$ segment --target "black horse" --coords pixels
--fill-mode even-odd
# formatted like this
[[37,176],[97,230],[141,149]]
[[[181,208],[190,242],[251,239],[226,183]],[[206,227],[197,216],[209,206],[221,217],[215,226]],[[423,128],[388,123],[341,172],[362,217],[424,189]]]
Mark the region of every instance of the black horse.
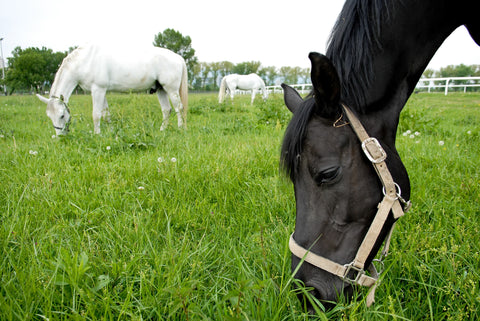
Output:
[[292,253],[292,270],[296,272],[295,277],[303,281],[306,286],[313,288],[312,295],[325,302],[336,302],[341,292],[348,297],[353,293],[353,284],[372,286],[375,282],[375,270],[369,275],[363,271],[368,269],[397,218],[401,216],[410,196],[409,177],[394,144],[400,113],[431,58],[442,43],[458,26],[465,25],[476,43],[480,45],[480,20],[478,16],[478,2],[474,0],[460,0],[455,2],[443,0],[347,0],[333,30],[325,56],[317,53],[310,54],[313,91],[305,101],[293,89],[283,84],[285,104],[294,114],[286,131],[282,147],[281,163],[293,182],[296,200],[296,226],[290,242]]

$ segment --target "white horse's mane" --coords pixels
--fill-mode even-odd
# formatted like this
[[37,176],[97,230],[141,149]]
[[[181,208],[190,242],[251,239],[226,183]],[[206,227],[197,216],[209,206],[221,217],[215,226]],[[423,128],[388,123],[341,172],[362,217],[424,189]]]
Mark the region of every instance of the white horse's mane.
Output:
[[84,46],[79,46],[66,56],[63,60],[55,76],[54,81],[51,88],[51,93],[56,93],[57,86],[60,82],[61,78],[68,69],[69,68],[71,68],[72,62],[73,61],[74,62],[77,58],[77,57],[84,48]]

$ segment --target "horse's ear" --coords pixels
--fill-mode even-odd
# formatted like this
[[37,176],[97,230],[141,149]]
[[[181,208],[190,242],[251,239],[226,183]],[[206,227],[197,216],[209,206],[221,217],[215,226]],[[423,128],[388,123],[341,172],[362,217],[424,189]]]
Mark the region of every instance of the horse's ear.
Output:
[[293,88],[283,83],[281,85],[282,89],[283,87],[284,95],[284,100],[287,107],[292,113],[295,113],[299,107],[303,102],[303,100],[297,91]]
[[323,108],[319,112],[327,117],[331,116],[335,116],[339,109],[340,95],[341,88],[338,74],[335,68],[329,59],[325,56],[315,52],[313,52],[308,55],[312,65],[311,72],[311,77],[315,99],[317,106]]
[[38,94],[35,95],[43,102],[48,104],[49,100],[49,99],[42,96]]

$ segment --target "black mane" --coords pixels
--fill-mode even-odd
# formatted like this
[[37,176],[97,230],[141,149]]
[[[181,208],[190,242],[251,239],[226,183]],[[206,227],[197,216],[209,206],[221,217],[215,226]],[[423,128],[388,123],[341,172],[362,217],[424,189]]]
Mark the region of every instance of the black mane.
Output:
[[[374,77],[372,64],[373,52],[382,48],[379,38],[383,20],[389,18],[393,1],[383,0],[347,0],[338,19],[331,33],[326,55],[334,65],[339,75],[342,88],[341,99],[348,97],[350,107],[360,113],[366,113],[366,92]],[[315,99],[307,99],[294,115],[286,130],[281,151],[281,167],[290,177],[293,181],[296,175],[298,161],[298,157],[302,152],[307,126],[315,108]]]
[[372,61],[373,57],[372,53],[382,48],[379,38],[381,31],[382,22],[390,18],[393,2],[400,0],[391,1],[385,0],[347,0],[332,30],[329,40],[326,56],[331,60],[339,75],[342,86],[342,98],[348,97],[350,107],[361,113],[366,113],[366,93],[373,80],[373,65]]

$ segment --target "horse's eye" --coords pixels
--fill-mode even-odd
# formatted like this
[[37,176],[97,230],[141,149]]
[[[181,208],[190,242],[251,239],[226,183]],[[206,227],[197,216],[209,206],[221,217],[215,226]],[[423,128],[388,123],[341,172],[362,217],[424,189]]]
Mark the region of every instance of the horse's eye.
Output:
[[61,115],[60,119],[64,119],[65,115]]
[[320,172],[315,176],[315,180],[319,185],[324,184],[332,183],[339,175],[341,171],[341,168],[337,166],[338,167],[331,167],[324,170]]

